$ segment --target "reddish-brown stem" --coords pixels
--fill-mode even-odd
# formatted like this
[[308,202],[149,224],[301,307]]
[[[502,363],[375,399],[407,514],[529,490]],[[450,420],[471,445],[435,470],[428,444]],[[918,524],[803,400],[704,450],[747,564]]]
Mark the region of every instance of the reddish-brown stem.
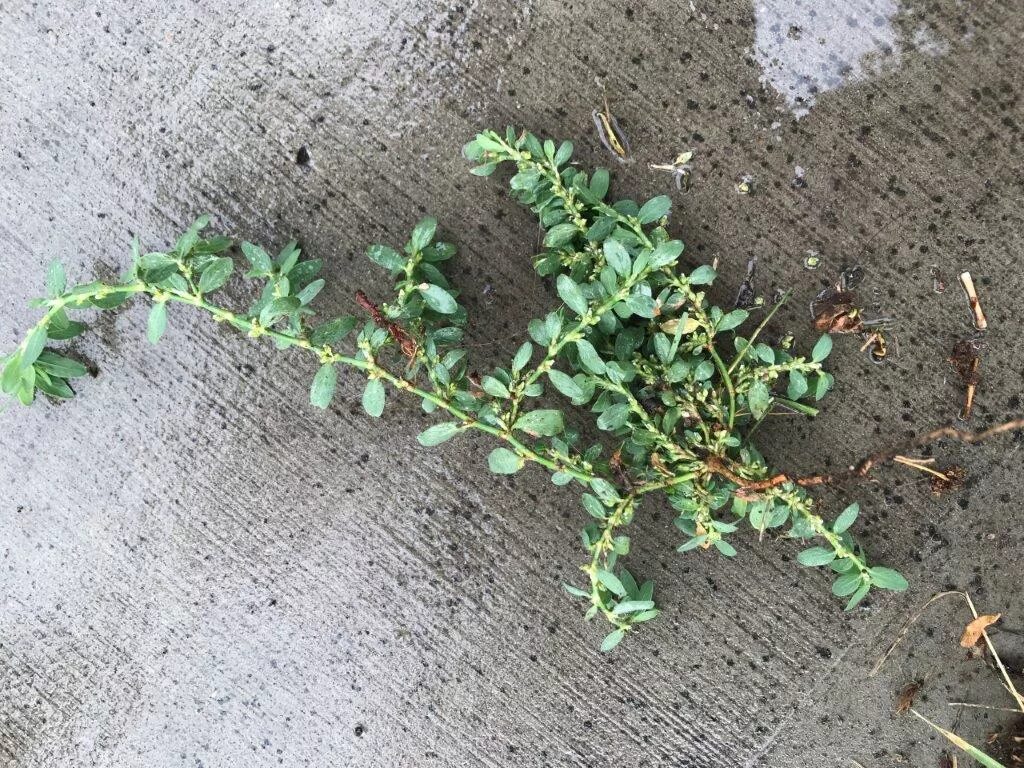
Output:
[[360,307],[367,311],[375,323],[386,330],[399,345],[403,354],[411,360],[415,358],[417,350],[417,345],[415,341],[401,326],[385,317],[379,308],[368,297],[363,291],[357,290],[355,298]]
[[898,456],[943,439],[953,439],[968,444],[974,444],[1003,433],[1018,430],[1024,430],[1024,416],[989,428],[979,432],[964,431],[951,426],[942,427],[911,439],[895,447],[869,455],[845,471],[832,474],[820,474],[796,477],[783,473],[761,480],[753,481],[742,478],[730,470],[719,457],[710,457],[707,461],[708,468],[713,472],[736,484],[744,495],[752,494],[779,486],[789,482],[802,487],[829,485],[845,481],[864,478],[876,467],[892,461]]

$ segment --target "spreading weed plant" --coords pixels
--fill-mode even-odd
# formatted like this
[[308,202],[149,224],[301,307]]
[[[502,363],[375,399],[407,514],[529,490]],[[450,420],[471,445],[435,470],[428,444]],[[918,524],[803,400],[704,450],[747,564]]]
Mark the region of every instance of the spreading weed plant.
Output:
[[537,273],[553,281],[561,304],[528,324],[528,338],[502,367],[476,373],[462,344],[467,314],[442,270],[456,248],[437,239],[434,219],[421,220],[402,249],[374,244],[366,254],[394,283],[385,301],[357,292],[360,314],[318,319],[312,305],[324,285],[320,260],[304,258],[294,242],[274,256],[251,242],[240,243],[246,278],[262,283],[259,299],[243,310],[232,305],[226,286],[236,269],[234,241],[207,233],[208,217],[199,218],[169,250],[143,252],[136,239],[129,268],[118,282],[69,285],[58,261],[47,276],[47,297],[35,302],[45,313],[3,363],[2,390],[28,406],[40,394],[64,400],[74,395],[71,382],[87,373],[84,365],[50,346],[84,333],[83,310],[112,310],[139,296],[150,300],[148,338],[157,344],[178,305],[195,308],[252,338],[308,352],[313,364],[310,401],[326,409],[335,397],[341,369],[364,375],[362,406],[371,417],[382,417],[390,397],[403,394],[416,399],[436,421],[417,438],[425,447],[482,431],[496,443],[487,460],[491,472],[508,476],[535,465],[549,473],[553,484],[578,486],[587,520],[581,535],[584,554],[579,575],[565,589],[583,602],[586,618],[600,617],[610,624],[601,648],[613,649],[627,633],[658,615],[652,582],[639,580],[622,564],[631,549],[629,531],[648,496],[662,495],[675,511],[679,550],[736,555],[733,539],[742,525],[807,542],[797,557],[804,566],[829,569],[834,579],[831,590],[852,609],[874,588],[904,590],[908,582],[895,570],[874,565],[849,533],[859,512],[855,503],[832,520],[823,519],[803,484],[771,470],[750,438],[765,419],[779,412],[814,415],[833,378],[822,368],[833,344],[826,334],[805,355],[768,340],[764,331],[780,303],[753,319],[745,309],[726,310],[710,303],[706,294],[717,275],[710,265],[682,267],[683,244],[667,232],[670,198],[661,195],[643,203],[609,199],[609,173],[601,168],[590,175],[570,164],[573,146],[510,131],[480,133],[464,150],[479,177],[510,165],[512,196],[536,214],[545,232],[542,251],[533,259]]

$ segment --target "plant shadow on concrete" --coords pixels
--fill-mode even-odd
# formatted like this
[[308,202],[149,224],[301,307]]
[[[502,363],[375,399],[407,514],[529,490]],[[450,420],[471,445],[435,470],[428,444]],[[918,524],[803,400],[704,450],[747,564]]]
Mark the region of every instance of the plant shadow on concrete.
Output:
[[[819,515],[806,488],[861,477],[910,448],[947,437],[970,442],[1024,426],[1024,419],[974,434],[944,427],[896,449],[873,455],[843,474],[798,477],[772,472],[750,439],[767,419],[780,413],[814,415],[833,378],[821,368],[833,344],[824,334],[807,355],[797,355],[788,343],[768,344],[763,332],[785,296],[753,324],[746,309],[725,310],[708,302],[705,291],[717,276],[710,265],[679,269],[684,244],[667,233],[670,198],[608,201],[609,173],[602,168],[590,175],[570,164],[573,147],[509,129],[504,135],[486,130],[464,148],[477,176],[488,176],[505,163],[516,168],[509,184],[514,197],[536,213],[545,232],[544,249],[533,261],[538,274],[553,279],[562,305],[528,324],[529,337],[507,364],[481,376],[473,372],[461,343],[467,315],[439,266],[456,254],[453,246],[435,239],[436,221],[421,220],[401,251],[384,245],[370,246],[367,257],[387,271],[394,283],[392,297],[378,304],[360,290],[355,299],[367,318],[345,315],[315,323],[311,304],[324,285],[320,260],[304,259],[294,242],[274,257],[252,242],[239,244],[248,266],[245,277],[264,284],[259,300],[243,311],[217,302],[235,269],[232,239],[204,234],[210,217],[202,217],[167,251],[144,252],[135,241],[131,266],[118,282],[68,285],[61,263],[54,262],[47,277],[47,297],[36,302],[46,313],[3,362],[2,390],[28,406],[40,394],[63,400],[74,396],[70,381],[87,373],[84,366],[47,345],[80,335],[87,327],[69,313],[90,309],[113,310],[139,294],[151,299],[148,338],[157,344],[166,329],[170,305],[187,304],[252,337],[307,351],[319,362],[310,391],[311,404],[326,409],[335,395],[340,369],[351,368],[367,376],[361,404],[371,417],[383,415],[389,389],[415,397],[440,420],[418,436],[423,446],[435,446],[471,429],[487,434],[499,443],[487,457],[492,472],[511,475],[534,463],[549,471],[555,485],[579,484],[589,522],[581,533],[586,556],[580,581],[565,588],[586,603],[586,618],[601,616],[611,625],[601,649],[612,650],[629,631],[658,616],[652,581],[639,581],[621,563],[631,547],[626,531],[648,494],[663,493],[677,513],[681,552],[709,549],[729,558],[737,553],[729,539],[744,521],[760,534],[784,528],[787,536],[811,544],[797,555],[801,565],[831,569],[834,591],[852,609],[874,588],[903,591],[908,583],[898,571],[873,564],[849,533],[860,511],[853,503],[831,522]],[[585,446],[582,436],[591,419],[605,438]]]

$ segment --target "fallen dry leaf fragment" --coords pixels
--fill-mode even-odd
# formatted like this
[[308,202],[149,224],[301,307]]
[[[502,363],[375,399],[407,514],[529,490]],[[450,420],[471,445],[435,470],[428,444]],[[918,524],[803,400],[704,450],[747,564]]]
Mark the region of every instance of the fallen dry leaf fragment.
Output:
[[916,697],[920,691],[923,685],[923,680],[912,680],[903,686],[897,691],[894,708],[895,714],[904,714],[910,710],[914,703]]
[[978,616],[967,625],[960,640],[960,646],[966,648],[972,648],[977,645],[983,634],[985,629],[999,620],[1002,614],[999,613],[995,614]]

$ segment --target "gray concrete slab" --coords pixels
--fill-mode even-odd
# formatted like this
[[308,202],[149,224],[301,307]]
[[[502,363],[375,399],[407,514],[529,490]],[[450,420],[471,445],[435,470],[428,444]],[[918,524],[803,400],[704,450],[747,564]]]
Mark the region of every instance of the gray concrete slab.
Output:
[[[665,615],[612,657],[596,652],[601,630],[585,625],[558,586],[577,566],[578,500],[534,472],[497,480],[485,470],[485,441],[468,440],[428,453],[413,442],[426,420],[409,402],[391,409],[385,431],[360,413],[353,379],[325,414],[307,406],[308,361],[255,345],[182,310],[157,349],[144,342],[145,312],[136,307],[107,320],[72,348],[101,369],[72,404],[3,412],[0,472],[0,764],[15,766],[704,766],[935,765],[940,744],[917,723],[890,715],[892,692],[915,674],[928,678],[922,706],[944,725],[954,721],[948,699],[1006,703],[992,672],[963,660],[955,644],[965,611],[943,606],[878,679],[865,674],[909,609],[944,587],[969,588],[985,610],[1007,612],[1010,628],[1021,626],[1020,440],[940,452],[971,471],[966,489],[936,500],[920,477],[886,470],[877,482],[822,496],[829,509],[859,499],[868,548],[909,575],[912,589],[844,616],[821,575],[796,569],[791,544],[747,538],[737,559],[677,554],[669,510],[649,505],[634,531],[636,571],[657,577]],[[636,162],[615,169],[615,190],[639,198],[671,190],[671,180],[646,168],[690,147],[698,152],[693,191],[676,197],[675,225],[693,262],[722,259],[722,300],[730,298],[749,256],[759,256],[761,284],[793,286],[797,299],[781,319],[807,342],[806,301],[845,264],[862,263],[873,310],[897,318],[900,356],[875,367],[845,338],[831,362],[838,384],[821,418],[765,430],[761,445],[775,464],[807,470],[846,464],[881,443],[950,420],[959,395],[944,361],[953,341],[971,328],[959,290],[933,294],[930,269],[974,271],[991,319],[976,424],[989,424],[1020,411],[1022,194],[1022,9],[1019,2],[738,0],[649,3],[472,1],[468,3],[100,2],[0,3],[0,272],[4,277],[0,343],[8,347],[31,320],[45,265],[59,254],[75,279],[112,274],[124,263],[131,234],[162,244],[196,214],[211,210],[225,231],[278,246],[294,236],[327,264],[326,310],[349,309],[354,288],[375,289],[380,278],[359,254],[369,241],[397,241],[427,211],[462,248],[453,277],[466,292],[479,360],[494,359],[493,337],[516,333],[551,301],[528,265],[537,230],[496,181],[468,177],[457,150],[477,128],[511,123],[575,139],[582,162],[608,163],[589,122],[604,82],[636,150]],[[959,718],[963,733],[978,740],[1002,721],[998,713],[975,711]],[[1016,671],[1023,657],[1019,634],[999,636]],[[732,183],[742,173],[754,176],[754,195],[737,196]],[[808,248],[824,258],[818,273],[801,268]]]

